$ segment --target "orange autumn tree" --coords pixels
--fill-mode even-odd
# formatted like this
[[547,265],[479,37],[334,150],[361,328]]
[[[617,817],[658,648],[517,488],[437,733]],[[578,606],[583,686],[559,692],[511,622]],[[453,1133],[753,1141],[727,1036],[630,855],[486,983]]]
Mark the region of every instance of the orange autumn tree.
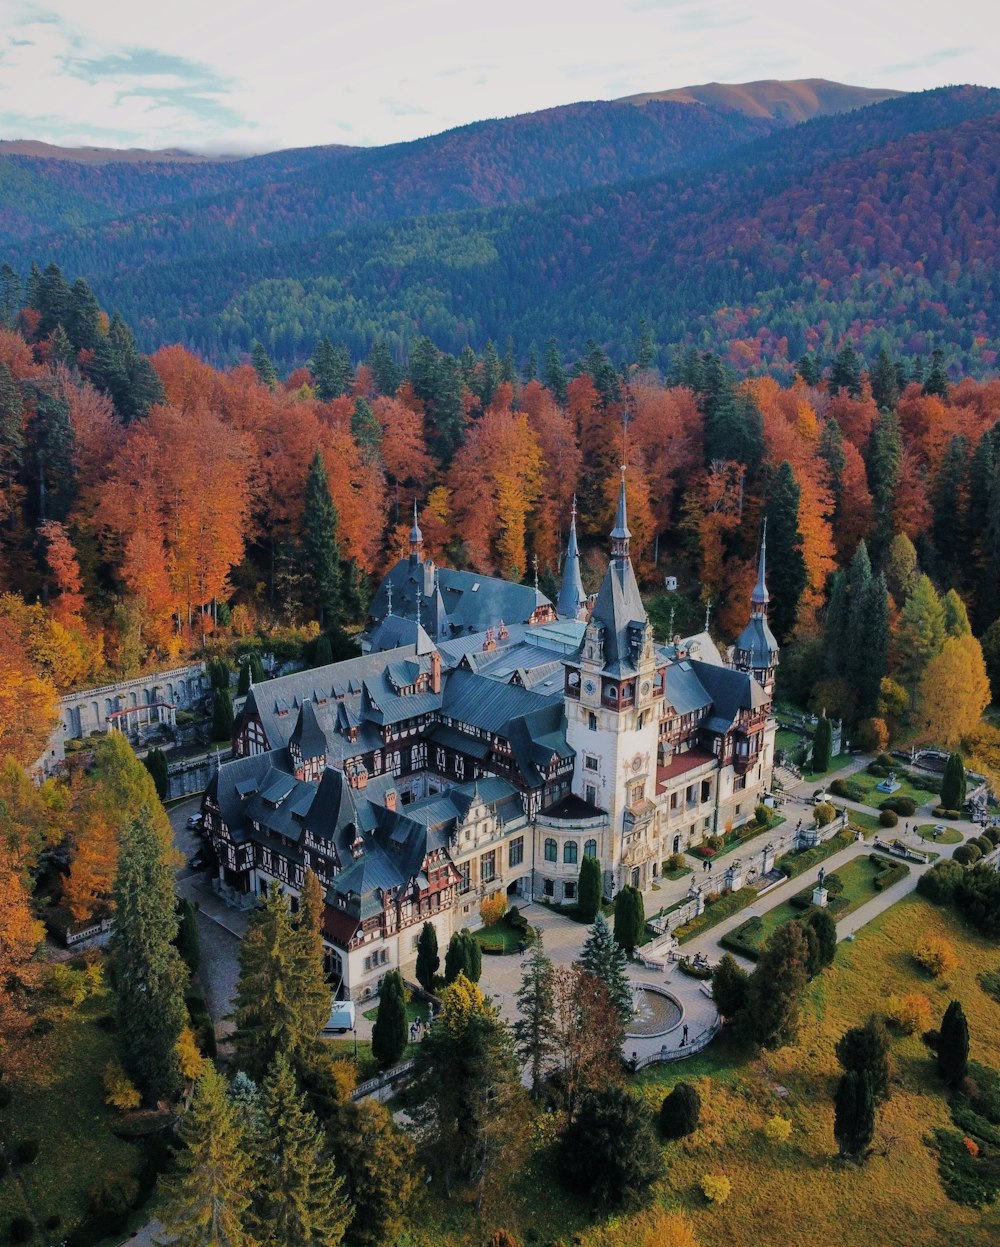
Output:
[[43,926],[34,916],[24,875],[18,870],[5,850],[0,848],[0,1068],[9,1071],[18,1065],[23,1054],[19,1044],[29,1024],[28,1005],[38,985],[42,964],[33,958],[44,936]]
[[534,548],[541,566],[556,571],[568,529],[573,496],[579,488],[582,468],[582,457],[573,417],[556,403],[548,391],[538,381],[531,381],[524,387],[520,403],[541,451],[544,463],[542,491],[534,511]]
[[491,408],[472,427],[466,441],[455,456],[449,478],[456,527],[464,539],[473,565],[489,571],[499,567],[501,575],[518,580],[527,572],[526,527],[529,514],[540,495],[543,469],[541,450],[524,413],[513,413],[509,407]]
[[[58,709],[56,690],[51,681],[45,678],[31,662],[19,640],[8,633],[0,647],[0,757],[7,755],[26,767],[37,762],[45,750],[50,734],[56,725]],[[0,627],[4,621],[0,613]]]
[[53,520],[42,524],[37,531],[46,543],[46,561],[54,583],[55,595],[50,604],[53,617],[64,626],[78,625],[80,615],[84,607],[83,582],[75,549],[63,524]]

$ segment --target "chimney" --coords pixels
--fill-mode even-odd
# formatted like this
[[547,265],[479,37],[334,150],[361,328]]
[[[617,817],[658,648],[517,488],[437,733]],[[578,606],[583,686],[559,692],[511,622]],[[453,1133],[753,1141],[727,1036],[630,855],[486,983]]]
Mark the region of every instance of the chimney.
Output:
[[430,680],[430,685],[431,691],[435,694],[441,694],[441,656],[439,651],[436,649],[432,651],[430,658],[431,665]]
[[389,789],[385,795],[385,806],[390,812],[395,812],[397,808],[397,803],[398,795],[396,789]]

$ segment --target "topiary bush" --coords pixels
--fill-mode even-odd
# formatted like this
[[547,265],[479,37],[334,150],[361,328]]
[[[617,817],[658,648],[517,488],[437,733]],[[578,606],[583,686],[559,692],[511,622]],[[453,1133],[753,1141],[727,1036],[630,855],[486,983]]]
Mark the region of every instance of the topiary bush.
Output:
[[933,817],[941,819],[958,820],[961,816],[960,811],[946,808],[942,806],[935,806],[932,811]]
[[954,898],[955,891],[964,874],[962,865],[951,860],[945,859],[938,862],[918,879],[917,890],[921,895],[937,904],[950,904]]
[[839,778],[831,781],[827,789],[833,796],[860,802],[865,800],[866,790],[855,781]]
[[699,1093],[693,1085],[683,1081],[678,1083],[662,1102],[659,1117],[660,1131],[666,1139],[679,1139],[691,1134],[699,1126],[701,1105]]
[[982,834],[969,842],[979,847],[984,856],[992,851],[995,843],[984,834]]
[[814,823],[818,827],[823,827],[828,825],[833,821],[836,816],[837,812],[834,806],[827,802],[821,802],[814,807],[813,812]]
[[880,803],[879,810],[892,810],[898,815],[905,818],[913,815],[916,811],[917,807],[917,803],[911,798],[903,796],[894,796]]
[[17,1143],[15,1150],[15,1156],[18,1163],[22,1165],[32,1164],[37,1158],[39,1151],[39,1142],[35,1139],[24,1139]]
[[830,873],[824,877],[824,886],[830,896],[838,896],[843,892],[844,888],[843,880],[835,873]]
[[952,860],[964,866],[972,866],[982,858],[982,852],[978,845],[970,842],[959,846],[954,852],[952,856]]
[[984,829],[982,836],[989,840],[994,847],[1000,842],[1000,829],[991,826]]
[[897,826],[899,821],[897,813],[891,809],[882,809],[879,818],[880,825],[887,828],[891,828]]
[[768,826],[770,818],[770,812],[767,806],[762,803],[758,803],[755,808],[755,821],[760,826]]

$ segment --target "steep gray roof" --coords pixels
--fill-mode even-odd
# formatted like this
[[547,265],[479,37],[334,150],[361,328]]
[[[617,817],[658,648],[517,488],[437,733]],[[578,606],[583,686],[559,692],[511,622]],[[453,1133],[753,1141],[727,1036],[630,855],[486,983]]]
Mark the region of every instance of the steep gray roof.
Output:
[[590,622],[603,625],[604,667],[613,676],[633,675],[636,671],[633,638],[635,634],[634,629],[644,629],[647,625],[647,618],[630,559],[626,557],[614,559],[610,562],[591,614]]
[[[510,684],[502,683],[484,676],[459,670],[448,674],[441,714],[463,723],[493,733],[505,734],[505,728],[512,719],[519,718],[552,705],[553,698]],[[561,691],[557,700],[562,701]]]
[[752,669],[763,670],[774,665],[779,647],[764,615],[754,615],[749,621],[735,643],[739,661]]
[[690,661],[685,659],[678,662],[673,662],[665,668],[665,699],[681,716],[709,707],[713,699],[694,670]]
[[393,614],[386,617],[373,628],[367,639],[370,652],[379,652],[404,647],[415,647],[418,653],[430,652],[433,645],[430,637],[422,626],[417,624],[415,620]]
[[296,745],[304,760],[324,756],[327,749],[327,740],[317,721],[313,701],[307,700],[301,704],[297,721],[288,743]]
[[586,596],[582,583],[576,528],[576,508],[574,503],[560,589],[557,601],[557,613],[561,618],[577,619],[586,604]]
[[712,731],[725,732],[734,724],[741,710],[759,709],[767,705],[769,700],[762,687],[753,676],[745,672],[692,659],[689,665],[711,698],[712,711],[706,725]]

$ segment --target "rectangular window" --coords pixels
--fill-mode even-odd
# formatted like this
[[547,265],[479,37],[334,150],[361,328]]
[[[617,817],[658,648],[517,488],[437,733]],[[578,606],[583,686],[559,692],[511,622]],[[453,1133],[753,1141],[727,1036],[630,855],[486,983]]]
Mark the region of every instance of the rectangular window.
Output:
[[574,900],[576,897],[576,882],[566,882],[564,885],[564,899],[569,900]]
[[372,968],[372,957],[367,955],[364,959],[364,971],[369,973]]
[[467,861],[460,864],[458,867],[460,875],[459,888],[459,893],[464,893],[468,891],[470,887],[470,862]]
[[546,897],[554,897],[554,882],[548,878],[543,881],[543,892]]
[[496,875],[496,856],[495,851],[490,851],[482,856],[480,862],[481,872],[480,876],[483,883],[492,881]]
[[588,713],[588,730],[596,732],[598,729],[598,723],[596,714],[592,713]]
[[523,861],[524,849],[524,842],[523,837],[519,837],[509,842],[509,848],[508,859],[510,868],[520,865]]
[[595,807],[597,798],[596,789],[593,785],[586,785],[585,791],[585,795],[587,803]]
[[709,801],[711,797],[711,780],[703,780],[701,786],[701,802],[703,803]]
[[742,807],[738,803],[735,808],[735,815],[740,817]]
[[587,770],[596,771],[599,769],[599,762],[598,758],[591,755],[585,755],[585,767]]
[[670,794],[670,810],[673,811],[677,810],[679,794],[676,791]]
[[734,792],[745,790],[747,779],[746,775],[734,777],[733,788]]

